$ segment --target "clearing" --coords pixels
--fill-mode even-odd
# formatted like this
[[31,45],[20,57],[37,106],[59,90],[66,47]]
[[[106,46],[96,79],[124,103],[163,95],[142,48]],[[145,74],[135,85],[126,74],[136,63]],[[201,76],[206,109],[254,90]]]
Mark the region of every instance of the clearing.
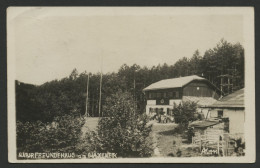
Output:
[[[158,123],[155,121],[151,121],[147,124],[153,124],[152,130],[152,134],[155,148],[153,157],[191,157],[200,156],[199,150],[198,148],[194,148],[190,145],[185,143],[183,139],[181,134],[176,133],[175,129],[178,125],[179,124],[171,123]],[[82,128],[82,132],[91,131],[95,131],[97,128],[99,117],[88,117],[85,124]]]

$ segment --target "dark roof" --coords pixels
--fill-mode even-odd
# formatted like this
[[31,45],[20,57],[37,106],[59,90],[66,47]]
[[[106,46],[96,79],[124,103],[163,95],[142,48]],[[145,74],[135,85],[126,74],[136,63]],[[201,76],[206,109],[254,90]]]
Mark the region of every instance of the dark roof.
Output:
[[143,91],[154,90],[162,89],[177,88],[182,87],[195,80],[198,81],[205,81],[209,83],[215,88],[218,90],[215,86],[206,79],[198,76],[196,75],[191,75],[193,76],[179,77],[180,78],[165,79],[154,83],[143,89]]
[[245,88],[241,89],[230,94],[224,97],[218,101],[214,103],[213,104],[208,106],[209,107],[215,108],[213,107],[220,108],[244,108],[244,89]]
[[197,121],[193,122],[190,124],[188,125],[191,127],[200,128],[204,128],[219,124],[221,122],[217,121],[204,120],[202,121]]

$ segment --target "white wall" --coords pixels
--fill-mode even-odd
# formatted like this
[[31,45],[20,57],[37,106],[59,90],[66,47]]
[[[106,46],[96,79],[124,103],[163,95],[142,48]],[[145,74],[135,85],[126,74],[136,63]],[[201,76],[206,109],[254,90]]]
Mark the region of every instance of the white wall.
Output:
[[156,105],[156,100],[147,100],[147,105]]
[[171,105],[146,105],[146,113],[148,116],[149,112],[149,108],[163,108],[163,111],[166,112],[167,112],[167,108],[173,109],[173,106]]
[[202,108],[198,107],[196,111],[199,113],[203,113],[204,117],[206,118],[210,118],[210,110],[207,108]]
[[178,105],[181,103],[182,99],[170,99],[169,101],[169,105],[174,105],[174,102],[177,106]]
[[167,112],[167,108],[173,109],[173,106],[175,102],[178,106],[179,104],[182,100],[183,99],[170,99],[169,101],[169,105],[156,105],[156,100],[147,100],[146,110],[146,114],[149,114],[149,108],[163,108],[163,111],[166,112]]
[[244,133],[244,125],[245,119],[244,110],[227,109],[215,109],[210,111],[210,117],[213,118],[218,116],[218,110],[223,110],[223,117],[228,118],[229,118],[229,130],[231,134],[242,133]]

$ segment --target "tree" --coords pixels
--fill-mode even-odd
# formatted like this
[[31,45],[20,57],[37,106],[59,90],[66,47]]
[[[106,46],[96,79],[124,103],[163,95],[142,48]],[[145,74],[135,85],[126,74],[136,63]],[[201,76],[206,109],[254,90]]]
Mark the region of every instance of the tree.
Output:
[[193,55],[191,59],[190,60],[191,74],[194,75],[201,75],[202,71],[201,70],[201,63],[202,57],[200,55],[199,50],[196,50]]
[[124,92],[120,91],[106,99],[106,105],[104,108],[107,117],[102,118],[99,122],[98,127],[98,136],[99,146],[98,151],[105,152],[112,152],[117,153],[118,156],[123,157],[147,157],[152,155],[153,149],[152,144],[152,140],[150,136],[151,128],[153,126],[147,126],[148,118],[144,115],[138,114],[134,104],[133,98],[131,94]]
[[[198,50],[196,50],[190,59],[185,57],[177,61],[175,64],[169,65],[167,63],[155,65],[151,67],[141,67],[135,64],[130,66],[126,64],[122,65],[117,73],[111,73],[103,74],[102,91],[101,110],[106,104],[106,99],[119,90],[130,93],[136,101],[137,112],[143,113],[146,105],[145,96],[142,90],[149,85],[162,79],[173,78],[190,75],[200,75],[207,79],[219,88],[220,88],[220,80],[219,76],[225,74],[232,76],[233,91],[240,89],[244,87],[244,48],[240,43],[232,44],[222,39],[216,46],[206,51],[202,57]],[[22,121],[35,121],[40,120],[44,122],[51,122],[55,116],[60,116],[65,114],[74,115],[81,115],[85,113],[86,102],[87,74],[86,72],[79,74],[75,68],[70,75],[60,80],[55,80],[47,82],[42,85],[38,86],[27,84],[22,84],[18,85],[18,80],[16,83],[16,96],[17,118]],[[89,114],[94,117],[98,116],[100,75],[99,73],[93,74],[90,73],[89,92]]]
[[183,128],[188,128],[188,125],[190,121],[194,121],[195,119],[194,115],[196,111],[197,105],[195,102],[185,101],[184,101],[178,105],[174,104],[173,113],[176,124],[177,123],[183,126],[185,127]]

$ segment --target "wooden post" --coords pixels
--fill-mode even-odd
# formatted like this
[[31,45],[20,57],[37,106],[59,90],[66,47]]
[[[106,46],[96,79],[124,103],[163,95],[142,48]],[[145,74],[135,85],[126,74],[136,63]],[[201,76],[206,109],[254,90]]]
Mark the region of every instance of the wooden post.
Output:
[[221,76],[221,85],[220,83],[221,88],[221,92],[223,92],[223,78]]
[[202,149],[202,139],[200,137],[200,153]]
[[228,95],[230,92],[230,79],[228,75]]
[[220,150],[219,145],[220,142],[218,137],[217,149],[218,153],[219,156],[219,148]]

